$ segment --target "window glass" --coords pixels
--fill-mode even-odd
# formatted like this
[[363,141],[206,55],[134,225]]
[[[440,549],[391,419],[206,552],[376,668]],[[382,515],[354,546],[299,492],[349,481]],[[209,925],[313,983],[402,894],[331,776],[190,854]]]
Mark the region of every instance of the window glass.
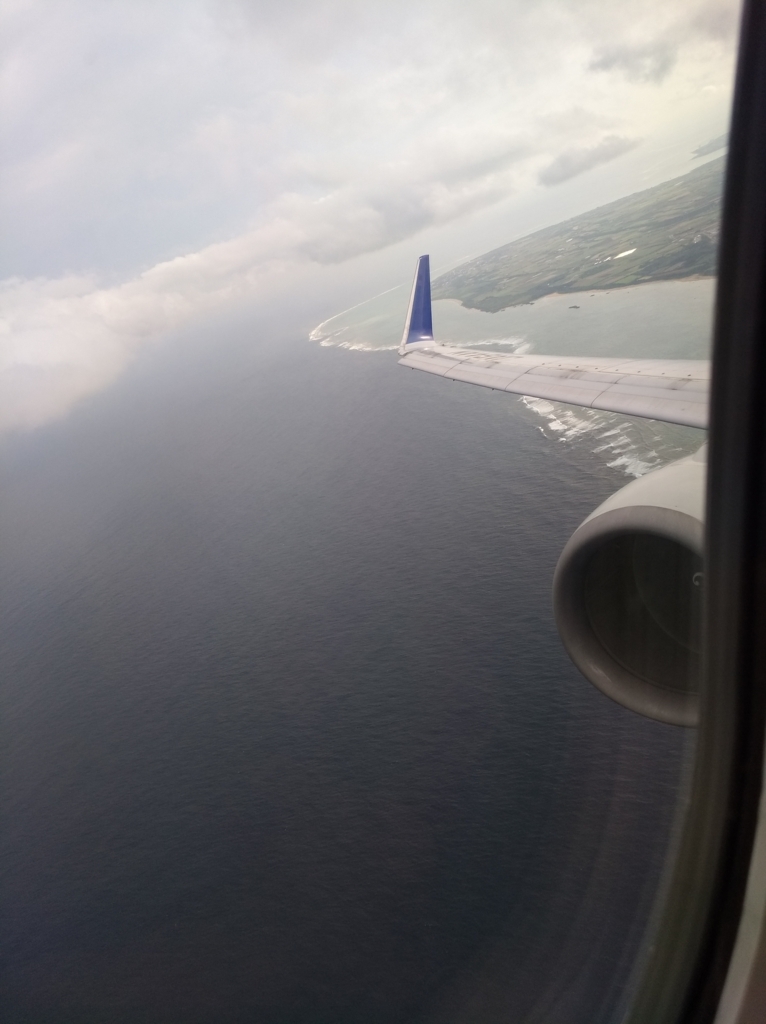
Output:
[[[624,1015],[638,979],[671,863],[693,760],[698,709],[706,387],[739,5],[723,0],[512,3],[195,2],[49,5],[36,0],[5,6],[3,194],[0,547],[0,864],[3,959],[0,1006],[8,1024],[377,1022],[609,1024]],[[429,252],[435,342],[459,349],[468,371],[411,373],[397,361],[416,259]],[[524,356],[531,395],[497,383]],[[562,387],[593,391],[581,406]]]

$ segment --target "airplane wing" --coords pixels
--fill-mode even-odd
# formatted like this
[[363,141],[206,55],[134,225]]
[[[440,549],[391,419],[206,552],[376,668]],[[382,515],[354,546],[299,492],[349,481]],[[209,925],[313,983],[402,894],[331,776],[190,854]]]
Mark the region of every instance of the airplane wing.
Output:
[[432,336],[429,257],[423,256],[419,259],[400,351],[402,365],[441,376],[515,394],[702,428],[707,428],[710,364],[708,360],[617,359],[525,355],[480,352],[436,343]]

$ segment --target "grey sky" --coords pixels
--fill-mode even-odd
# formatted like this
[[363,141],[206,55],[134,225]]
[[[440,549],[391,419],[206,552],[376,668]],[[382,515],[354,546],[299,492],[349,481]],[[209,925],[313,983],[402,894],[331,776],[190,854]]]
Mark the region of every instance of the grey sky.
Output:
[[594,145],[589,147],[568,149],[555,158],[553,162],[540,172],[539,179],[543,185],[553,186],[585,172],[599,164],[608,162],[624,154],[638,145],[640,140],[627,138],[616,135],[607,135]]
[[[8,426],[34,425],[66,411],[78,397],[109,382],[144,342],[240,299],[278,293],[286,269],[311,276],[313,268],[343,264],[353,276],[361,258],[435,241],[449,259],[460,253],[462,237],[481,250],[527,229],[530,210],[544,222],[585,208],[606,170],[621,193],[685,170],[693,148],[726,128],[738,5],[727,0],[636,1],[628,9],[609,0],[429,2],[333,0],[269,3],[242,0],[102,3],[95,0],[2,0],[3,54],[0,94],[5,138],[2,149],[3,305],[5,320],[2,402]],[[497,239],[481,225],[500,217],[506,237]]]

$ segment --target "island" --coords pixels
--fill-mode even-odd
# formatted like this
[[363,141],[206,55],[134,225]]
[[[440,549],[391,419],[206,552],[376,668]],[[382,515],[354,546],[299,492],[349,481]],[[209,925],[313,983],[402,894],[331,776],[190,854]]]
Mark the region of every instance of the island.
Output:
[[618,288],[650,281],[715,276],[725,157],[709,162],[680,177],[623,198],[517,240],[475,258],[442,275],[433,282],[433,299],[458,299],[465,307],[491,312],[531,302],[546,295]]

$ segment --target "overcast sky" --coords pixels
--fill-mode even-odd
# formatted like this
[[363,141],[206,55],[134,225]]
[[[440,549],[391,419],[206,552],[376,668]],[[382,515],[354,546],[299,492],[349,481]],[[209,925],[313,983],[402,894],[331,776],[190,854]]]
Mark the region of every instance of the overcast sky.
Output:
[[67,411],[81,397],[111,382],[142,344],[238,301],[275,301],[289,272],[297,281],[338,283],[358,282],[358,299],[410,275],[412,255],[430,249],[436,265],[501,244],[520,234],[689,170],[701,161],[693,152],[727,128],[739,5],[728,0],[471,0],[294,0],[174,0],[0,0],[2,46],[2,337],[0,399],[4,429],[41,424]]

